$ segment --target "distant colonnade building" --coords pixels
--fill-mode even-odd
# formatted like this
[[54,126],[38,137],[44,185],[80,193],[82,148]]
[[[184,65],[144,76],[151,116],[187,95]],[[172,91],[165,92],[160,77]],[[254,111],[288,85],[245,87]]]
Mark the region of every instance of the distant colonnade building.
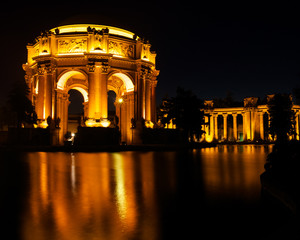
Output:
[[[244,98],[244,107],[214,108],[214,104],[213,100],[208,100],[204,101],[204,113],[210,116],[205,116],[205,123],[208,123],[202,127],[206,133],[202,136],[202,141],[210,142],[215,141],[229,141],[234,142],[241,141],[273,141],[267,132],[269,121],[268,105],[257,105],[258,99],[254,97]],[[296,115],[296,139],[299,140],[299,125],[300,105],[292,105]],[[275,95],[268,95],[268,100],[274,96]]]

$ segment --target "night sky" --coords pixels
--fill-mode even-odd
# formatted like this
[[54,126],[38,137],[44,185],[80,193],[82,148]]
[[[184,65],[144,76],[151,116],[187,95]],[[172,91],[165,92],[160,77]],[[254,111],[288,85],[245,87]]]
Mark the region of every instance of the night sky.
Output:
[[217,97],[225,97],[228,91],[232,92],[236,100],[241,100],[245,97],[253,96],[262,98],[266,95],[278,92],[291,93],[293,88],[300,87],[300,27],[298,14],[291,11],[276,10],[246,11],[227,11],[217,12],[203,8],[196,2],[183,6],[174,2],[170,5],[144,4],[137,4],[135,8],[125,7],[119,7],[111,1],[110,5],[102,6],[93,2],[79,2],[73,5],[66,2],[59,6],[54,3],[52,7],[34,1],[21,5],[8,7],[4,5],[0,10],[1,74],[0,100],[4,101],[15,79],[25,77],[21,65],[26,62],[26,44],[33,41],[43,30],[47,30],[60,25],[79,23],[90,23],[114,26],[126,29],[135,33],[139,36],[149,40],[152,45],[151,49],[157,52],[157,68],[161,71],[158,78],[157,95],[157,103],[164,95],[174,96],[178,85],[190,90],[203,99],[211,99]]

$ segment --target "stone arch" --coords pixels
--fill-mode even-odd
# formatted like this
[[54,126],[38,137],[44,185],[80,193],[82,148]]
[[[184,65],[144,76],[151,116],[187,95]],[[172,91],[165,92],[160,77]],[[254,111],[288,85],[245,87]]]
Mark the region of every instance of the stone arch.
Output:
[[58,77],[57,84],[57,89],[64,90],[69,79],[76,76],[80,78],[78,79],[85,79],[86,84],[84,85],[87,85],[88,80],[87,82],[88,77],[86,73],[83,71],[79,69],[73,70],[74,69],[70,70],[66,70],[61,73]]
[[60,142],[63,142],[64,135],[67,131],[68,127],[68,107],[70,103],[68,99],[69,95],[68,94],[69,90],[74,89],[78,91],[82,94],[84,101],[83,106],[84,104],[84,117],[87,117],[89,97],[88,92],[88,78],[87,74],[83,71],[78,69],[72,69],[70,70],[66,70],[61,73],[57,78],[56,93],[56,117],[59,117],[61,120],[60,128],[61,126],[60,137]]
[[[135,87],[133,83],[133,81],[132,77],[128,74],[122,72],[116,71],[112,72],[108,75],[108,90],[112,90],[116,92],[116,94],[121,94],[133,92]],[[119,79],[119,83],[118,81]]]
[[[117,100],[115,103],[116,109],[116,115],[119,119],[119,125],[121,133],[121,141],[124,142],[131,143],[132,141],[131,119],[135,118],[134,117],[134,90],[135,88],[132,77],[129,74],[117,71],[113,71],[108,75],[107,88],[108,92],[110,90],[115,91]],[[117,99],[122,99],[121,104]]]
[[67,92],[72,89],[74,89],[78,91],[82,94],[84,101],[86,104],[88,101],[88,91],[87,87],[84,86],[79,84],[75,84],[71,85],[71,86],[67,88]]

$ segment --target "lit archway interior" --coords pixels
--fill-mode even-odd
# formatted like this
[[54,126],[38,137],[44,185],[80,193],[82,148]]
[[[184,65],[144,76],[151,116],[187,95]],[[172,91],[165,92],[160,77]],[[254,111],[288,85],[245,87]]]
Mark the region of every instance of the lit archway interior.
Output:
[[86,78],[86,76],[82,73],[78,71],[70,70],[72,71],[68,71],[63,74],[59,77],[59,79],[57,83],[57,88],[61,90],[64,90],[67,82],[69,79],[74,78],[81,80],[85,80]]

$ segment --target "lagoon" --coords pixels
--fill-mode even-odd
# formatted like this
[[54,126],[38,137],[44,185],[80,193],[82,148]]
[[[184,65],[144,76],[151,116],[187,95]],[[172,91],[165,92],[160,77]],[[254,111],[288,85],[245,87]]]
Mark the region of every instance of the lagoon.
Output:
[[11,234],[9,239],[36,240],[41,239],[45,240],[68,239],[76,240],[87,239],[150,240],[171,239],[199,239],[264,239],[282,226],[288,217],[284,210],[261,196],[260,174],[264,172],[264,166],[267,155],[272,150],[272,145],[221,145],[216,147],[181,151],[143,151],[87,153],[43,152],[0,152],[0,185],[1,189],[0,208],[4,222],[2,233]]

